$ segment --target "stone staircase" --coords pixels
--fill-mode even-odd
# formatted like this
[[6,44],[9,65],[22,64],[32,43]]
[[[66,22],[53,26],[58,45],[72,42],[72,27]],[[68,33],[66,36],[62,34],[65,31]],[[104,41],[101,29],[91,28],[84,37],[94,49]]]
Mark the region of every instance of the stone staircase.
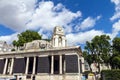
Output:
[[75,75],[49,75],[51,76],[47,75],[42,75],[44,76],[40,75],[42,76],[36,76],[36,80],[81,80],[81,76]]
[[28,80],[33,80],[31,79],[25,79]]

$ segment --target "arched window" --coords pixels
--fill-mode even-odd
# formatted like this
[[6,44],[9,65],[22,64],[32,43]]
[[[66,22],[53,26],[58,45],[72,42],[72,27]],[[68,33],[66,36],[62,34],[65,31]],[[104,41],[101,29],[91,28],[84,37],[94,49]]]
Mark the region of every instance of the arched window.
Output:
[[62,37],[60,37],[59,36],[58,41],[59,46],[62,46]]

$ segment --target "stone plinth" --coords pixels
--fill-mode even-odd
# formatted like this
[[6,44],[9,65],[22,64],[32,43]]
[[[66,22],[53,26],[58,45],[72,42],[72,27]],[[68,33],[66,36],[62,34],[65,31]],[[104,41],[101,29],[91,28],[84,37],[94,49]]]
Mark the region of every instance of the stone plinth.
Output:
[[81,80],[81,76],[79,75],[36,75],[36,78],[34,79],[39,80]]

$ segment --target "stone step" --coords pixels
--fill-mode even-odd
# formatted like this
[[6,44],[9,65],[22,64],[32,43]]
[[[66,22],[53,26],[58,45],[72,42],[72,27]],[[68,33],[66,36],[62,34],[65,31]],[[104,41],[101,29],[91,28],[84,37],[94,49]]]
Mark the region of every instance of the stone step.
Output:
[[31,79],[25,79],[28,80],[33,80]]

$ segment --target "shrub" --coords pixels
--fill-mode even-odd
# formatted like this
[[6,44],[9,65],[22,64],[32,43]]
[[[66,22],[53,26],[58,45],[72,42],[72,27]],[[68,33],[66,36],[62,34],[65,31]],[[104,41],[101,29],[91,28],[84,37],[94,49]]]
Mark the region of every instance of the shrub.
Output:
[[83,74],[88,74],[93,72],[90,71],[87,71],[83,72]]
[[15,49],[10,50],[13,51],[15,51]]
[[120,70],[105,70],[101,71],[101,79],[104,80],[120,80]]

